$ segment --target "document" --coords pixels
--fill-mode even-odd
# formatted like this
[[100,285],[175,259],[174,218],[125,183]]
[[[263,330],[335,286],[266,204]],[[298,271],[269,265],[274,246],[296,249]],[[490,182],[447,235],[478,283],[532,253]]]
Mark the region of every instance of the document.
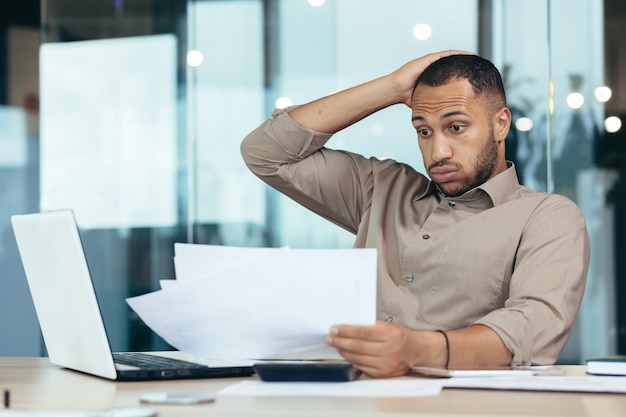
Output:
[[129,305],[149,327],[175,348],[202,358],[217,359],[339,359],[337,352],[323,342],[331,325],[340,324],[372,325],[376,321],[376,249],[333,249],[245,248],[205,245],[175,244],[175,281],[163,281],[161,290],[127,299]]
[[579,392],[610,393],[626,393],[626,378],[619,377],[583,375],[581,376],[530,376],[514,377],[516,376],[501,377],[451,378],[442,380],[444,388],[492,389],[495,390],[517,390],[540,391]]
[[245,381],[231,385],[217,392],[217,396],[249,396],[253,397],[276,396],[321,396],[326,397],[395,398],[437,396],[441,392],[442,383],[437,380],[421,379],[400,379],[367,379],[341,383],[331,382],[287,382],[283,383],[279,382]]

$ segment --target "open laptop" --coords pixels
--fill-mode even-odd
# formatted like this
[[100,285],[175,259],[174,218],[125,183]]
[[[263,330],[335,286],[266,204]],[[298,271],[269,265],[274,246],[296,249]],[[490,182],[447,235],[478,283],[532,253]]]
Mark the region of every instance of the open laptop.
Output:
[[167,358],[155,353],[112,352],[100,310],[74,215],[70,209],[40,213],[11,216],[14,233],[50,361],[56,365],[113,380],[149,380],[234,377],[250,375],[254,372],[252,366],[226,366],[214,367],[204,364]]

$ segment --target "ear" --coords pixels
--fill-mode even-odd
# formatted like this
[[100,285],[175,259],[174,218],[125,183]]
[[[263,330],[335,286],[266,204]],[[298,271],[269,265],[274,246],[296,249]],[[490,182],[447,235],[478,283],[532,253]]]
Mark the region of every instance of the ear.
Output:
[[508,134],[511,127],[512,116],[510,111],[507,107],[503,107],[494,114],[493,121],[493,129],[495,137],[498,142],[505,140]]

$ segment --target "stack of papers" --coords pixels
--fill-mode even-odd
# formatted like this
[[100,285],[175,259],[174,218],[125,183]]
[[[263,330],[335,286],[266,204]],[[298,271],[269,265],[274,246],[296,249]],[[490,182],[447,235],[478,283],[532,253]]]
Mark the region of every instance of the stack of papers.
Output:
[[340,359],[339,354],[323,342],[332,324],[372,325],[376,322],[376,249],[331,249],[248,248],[176,243],[175,248],[175,280],[163,281],[161,290],[127,299],[129,305],[149,327],[176,349],[204,358],[219,359]]

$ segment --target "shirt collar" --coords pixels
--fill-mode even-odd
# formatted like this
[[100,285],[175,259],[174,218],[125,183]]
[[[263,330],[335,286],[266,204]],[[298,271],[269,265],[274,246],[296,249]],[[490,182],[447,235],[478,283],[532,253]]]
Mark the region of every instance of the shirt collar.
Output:
[[[520,186],[517,175],[514,163],[507,160],[507,169],[489,180],[483,184],[471,190],[456,198],[458,200],[468,199],[475,200],[478,194],[486,193],[494,206],[500,205],[508,200],[512,194],[516,192]],[[444,196],[439,191],[435,183],[430,180],[428,186],[424,192],[415,199],[420,200],[437,193],[441,196]]]

